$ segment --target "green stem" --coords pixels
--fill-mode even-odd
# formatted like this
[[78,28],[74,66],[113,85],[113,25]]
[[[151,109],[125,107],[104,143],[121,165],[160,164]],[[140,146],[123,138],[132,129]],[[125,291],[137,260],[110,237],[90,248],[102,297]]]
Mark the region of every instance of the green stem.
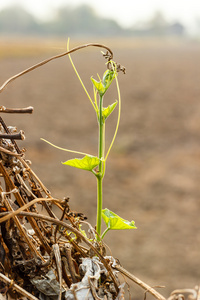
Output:
[[97,235],[97,240],[100,240],[101,232],[101,228],[102,212],[102,178],[97,177],[97,222],[96,229],[98,236]]
[[104,134],[105,130],[105,125],[102,114],[103,106],[103,96],[100,95],[99,104],[99,120],[98,118],[99,124],[99,151],[98,156],[100,160],[98,173],[97,176],[97,222],[96,226],[97,234],[98,234],[97,239],[100,240],[101,232],[102,211],[103,193],[102,185],[104,173],[104,158],[105,138]]
[[107,227],[103,233],[102,232],[101,239],[103,239],[105,235],[105,234],[111,229]]

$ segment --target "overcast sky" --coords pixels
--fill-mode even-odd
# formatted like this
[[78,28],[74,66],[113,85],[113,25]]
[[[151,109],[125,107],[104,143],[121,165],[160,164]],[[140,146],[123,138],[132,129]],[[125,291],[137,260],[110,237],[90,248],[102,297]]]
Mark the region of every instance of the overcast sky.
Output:
[[162,11],[166,17],[170,21],[174,21],[178,20],[182,21],[186,25],[193,25],[197,19],[200,19],[200,0],[131,0],[65,0],[0,0],[0,9],[12,4],[21,4],[30,11],[35,14],[39,17],[47,17],[51,15],[56,8],[61,5],[69,5],[74,6],[85,3],[91,5],[96,11],[99,15],[117,20],[119,24],[125,27],[131,26],[139,21],[145,20],[149,18],[153,15],[155,11]]

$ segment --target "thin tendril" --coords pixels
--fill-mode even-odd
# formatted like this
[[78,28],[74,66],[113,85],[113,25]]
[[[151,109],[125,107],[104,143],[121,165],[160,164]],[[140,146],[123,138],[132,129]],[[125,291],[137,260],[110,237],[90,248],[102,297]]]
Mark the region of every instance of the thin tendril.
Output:
[[106,161],[112,147],[114,143],[118,130],[120,121],[121,111],[121,98],[119,86],[117,78],[117,76],[115,76],[116,86],[117,86],[118,98],[119,99],[118,102],[119,103],[118,116],[117,123],[114,135],[109,148],[105,157],[105,161]]
[[90,156],[90,155],[83,152],[76,151],[63,148],[60,147],[55,145],[48,141],[42,138],[40,139],[42,140],[54,147],[60,150],[72,153],[76,153],[77,154]]
[[[68,54],[68,56],[70,60],[72,66],[82,86],[84,90],[92,105],[95,111],[96,111],[96,108],[86,88],[76,68],[73,62],[70,54]],[[67,47],[67,51],[69,51],[69,40],[68,38]]]

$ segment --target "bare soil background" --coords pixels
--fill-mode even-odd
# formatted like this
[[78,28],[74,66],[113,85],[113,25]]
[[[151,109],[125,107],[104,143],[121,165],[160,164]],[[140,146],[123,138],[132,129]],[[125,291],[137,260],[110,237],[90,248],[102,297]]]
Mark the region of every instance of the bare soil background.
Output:
[[[124,267],[151,286],[160,285],[167,287],[159,291],[167,297],[172,290],[178,288],[192,288],[200,283],[200,220],[199,215],[200,199],[200,43],[188,41],[158,41],[106,40],[102,42],[114,50],[114,59],[126,67],[127,75],[119,74],[122,100],[122,112],[120,128],[115,144],[109,158],[104,183],[104,205],[126,219],[135,221],[138,229],[119,232],[109,232],[104,241],[109,245],[113,256],[118,258]],[[42,137],[60,146],[97,155],[97,126],[95,114],[68,60],[66,56],[16,80],[2,93],[0,105],[8,107],[25,107],[30,105],[34,107],[34,115],[2,115],[7,125],[16,125],[18,130],[23,129],[26,135],[26,140],[17,144],[27,149],[26,158],[31,160],[33,169],[56,198],[69,196],[72,209],[85,213],[90,223],[95,226],[96,202],[96,181],[92,174],[61,165],[61,161],[75,157],[69,153],[56,150],[39,139]],[[12,51],[0,57],[0,83],[15,74],[49,56],[65,51],[66,41],[41,41],[37,44],[41,50],[44,44],[44,51],[32,51],[15,55],[16,47],[6,41],[0,41],[4,45],[12,47]],[[89,48],[72,55],[74,62],[91,95],[92,95],[91,75],[97,78],[96,73],[102,74],[105,70],[104,61],[98,48]],[[106,131],[108,144],[112,137],[118,111],[108,118]],[[105,107],[115,101],[117,96],[114,84],[104,99]],[[135,285],[133,290],[136,296],[141,292]],[[90,41],[86,40],[82,42],[71,43],[71,47]],[[29,42],[23,41],[25,49]],[[94,38],[92,42],[100,42]]]

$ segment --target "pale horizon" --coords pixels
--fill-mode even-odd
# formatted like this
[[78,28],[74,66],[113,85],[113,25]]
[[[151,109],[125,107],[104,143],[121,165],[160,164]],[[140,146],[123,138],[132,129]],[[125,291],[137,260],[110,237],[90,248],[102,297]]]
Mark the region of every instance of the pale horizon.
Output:
[[99,1],[87,0],[41,0],[4,0],[0,2],[0,10],[9,6],[16,4],[21,5],[28,11],[39,18],[45,19],[53,16],[54,12],[59,6],[68,5],[74,7],[83,4],[88,4],[95,10],[97,14],[103,17],[112,19],[118,22],[120,26],[127,28],[132,26],[138,22],[148,20],[154,15],[156,11],[161,11],[168,21],[173,22],[179,21],[191,29],[200,23],[200,2],[197,0],[184,1],[178,0],[170,0],[166,1],[158,0],[143,0],[137,1],[123,0],[123,4],[119,2],[103,0]]

